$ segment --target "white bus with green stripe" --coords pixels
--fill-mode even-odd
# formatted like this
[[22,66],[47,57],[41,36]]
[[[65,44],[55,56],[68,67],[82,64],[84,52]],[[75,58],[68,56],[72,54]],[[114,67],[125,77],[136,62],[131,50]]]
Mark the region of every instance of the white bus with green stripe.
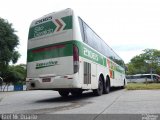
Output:
[[79,17],[76,15],[72,9],[66,9],[61,11],[60,11],[49,14],[42,17],[33,21],[30,26],[28,39],[27,62],[27,76],[26,81],[28,90],[53,90],[58,91],[61,96],[65,97],[69,95],[70,92],[73,95],[80,95],[83,91],[88,90],[92,90],[96,95],[100,95],[104,94],[109,93],[111,87],[124,87],[126,83],[125,76],[124,62],[88,25]]

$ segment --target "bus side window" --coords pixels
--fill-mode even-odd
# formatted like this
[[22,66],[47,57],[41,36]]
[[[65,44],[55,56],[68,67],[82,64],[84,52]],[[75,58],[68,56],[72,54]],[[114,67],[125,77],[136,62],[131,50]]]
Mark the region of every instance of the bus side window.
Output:
[[[84,27],[82,19],[79,17],[78,16],[79,20],[80,27],[81,35],[84,42],[85,40],[85,38]],[[86,40],[86,42],[87,42],[87,41]]]

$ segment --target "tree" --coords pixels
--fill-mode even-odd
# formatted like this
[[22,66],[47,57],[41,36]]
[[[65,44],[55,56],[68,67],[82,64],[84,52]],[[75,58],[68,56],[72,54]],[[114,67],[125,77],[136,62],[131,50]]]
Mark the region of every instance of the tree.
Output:
[[19,46],[19,41],[17,35],[14,33],[16,32],[13,27],[12,29],[12,24],[10,23],[8,23],[8,21],[1,18],[0,19],[0,73],[3,74],[3,70],[4,72],[7,68],[10,62],[12,61],[13,64],[17,62],[17,61],[20,56],[19,52],[14,49],[16,48],[18,44]]
[[142,51],[145,52],[132,58],[130,63],[127,64],[128,70],[126,73],[131,75],[134,74],[140,74],[151,73],[151,72],[156,74],[160,74],[160,66],[159,68],[160,62],[159,64],[160,60],[159,62],[160,55],[160,51],[155,49],[146,49]]
[[17,66],[12,65],[8,67],[8,68],[5,72],[4,77],[3,75],[3,80],[6,84],[4,88],[5,90],[5,87],[11,84],[23,84],[25,82],[26,74],[26,70],[25,65],[21,64],[19,65],[15,65]]

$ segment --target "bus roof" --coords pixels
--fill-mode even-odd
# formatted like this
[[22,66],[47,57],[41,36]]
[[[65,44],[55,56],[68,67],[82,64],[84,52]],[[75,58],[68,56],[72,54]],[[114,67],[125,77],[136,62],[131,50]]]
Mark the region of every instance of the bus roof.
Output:
[[[66,9],[54,12],[52,12],[43,16],[32,21],[31,25],[30,26],[30,27],[43,23],[47,22],[47,21],[52,19],[52,16],[59,15],[57,16],[62,17],[67,15],[71,15],[73,11],[71,8],[68,8]],[[60,13],[61,13],[61,14],[60,15]],[[54,17],[53,16],[53,18],[54,18]]]

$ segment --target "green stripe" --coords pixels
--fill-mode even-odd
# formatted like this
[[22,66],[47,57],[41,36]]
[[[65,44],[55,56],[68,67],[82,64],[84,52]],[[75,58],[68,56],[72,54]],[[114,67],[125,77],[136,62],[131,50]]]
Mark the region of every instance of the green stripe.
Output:
[[[39,47],[28,50],[27,55],[27,62],[31,62],[40,60],[44,60],[47,59],[60,57],[71,56],[73,55],[73,44],[77,45],[77,46],[79,49],[79,54],[80,56],[85,58],[102,65],[105,66],[106,66],[106,58],[101,55],[97,52],[90,48],[88,46],[81,42],[77,41],[73,41],[75,40],[71,41],[63,42],[60,43],[49,45]],[[61,48],[51,49],[43,50],[43,51],[40,49],[44,49],[56,46],[58,46],[59,45],[65,45],[65,47]],[[86,50],[90,51],[87,54],[86,56],[85,51]],[[40,50],[42,51],[39,51]],[[37,52],[34,52],[35,51]]]
[[[27,52],[27,62],[32,62],[36,61],[49,59],[54,58],[63,57],[72,56],[73,54],[73,44],[75,44],[79,49],[79,54],[80,56],[89,60],[91,60],[91,61],[106,67],[106,57],[105,57],[94,50],[86,45],[85,43],[78,41],[73,40],[71,41],[64,42],[48,45],[39,47],[31,49],[30,48]],[[115,65],[112,69],[121,73],[124,73],[124,69],[118,65]],[[86,52],[87,51],[89,52]]]
[[71,29],[72,29],[72,16],[69,16],[61,18],[66,25],[64,29],[64,30]]
[[38,52],[33,52],[37,50],[38,51],[39,49],[43,49],[54,46],[56,47],[56,46],[60,44],[57,44],[49,45],[36,48],[28,50],[27,55],[27,62],[30,62],[42,60],[53,58],[63,57],[68,56],[72,56],[73,52],[72,54],[72,44],[68,44],[60,43],[61,45],[64,44],[64,47],[60,48],[58,48],[50,49]]
[[104,66],[106,66],[106,58],[101,55],[97,52],[89,47],[83,43],[78,41],[75,41],[74,44],[76,44],[78,46],[79,50],[79,52],[80,56],[90,60]]
[[30,27],[29,34],[29,39],[34,38],[48,34],[49,34],[53,33],[56,28],[56,25],[51,21],[49,21],[49,22],[38,25],[31,28]]
[[[29,34],[28,39],[36,38],[37,37],[44,36],[49,34],[53,34],[54,33],[57,26],[52,22],[54,21],[48,21],[48,22],[40,24],[30,28],[29,30]],[[73,29],[72,28],[72,16],[67,16],[62,18],[61,18],[64,23],[66,24],[64,29],[63,30]]]

